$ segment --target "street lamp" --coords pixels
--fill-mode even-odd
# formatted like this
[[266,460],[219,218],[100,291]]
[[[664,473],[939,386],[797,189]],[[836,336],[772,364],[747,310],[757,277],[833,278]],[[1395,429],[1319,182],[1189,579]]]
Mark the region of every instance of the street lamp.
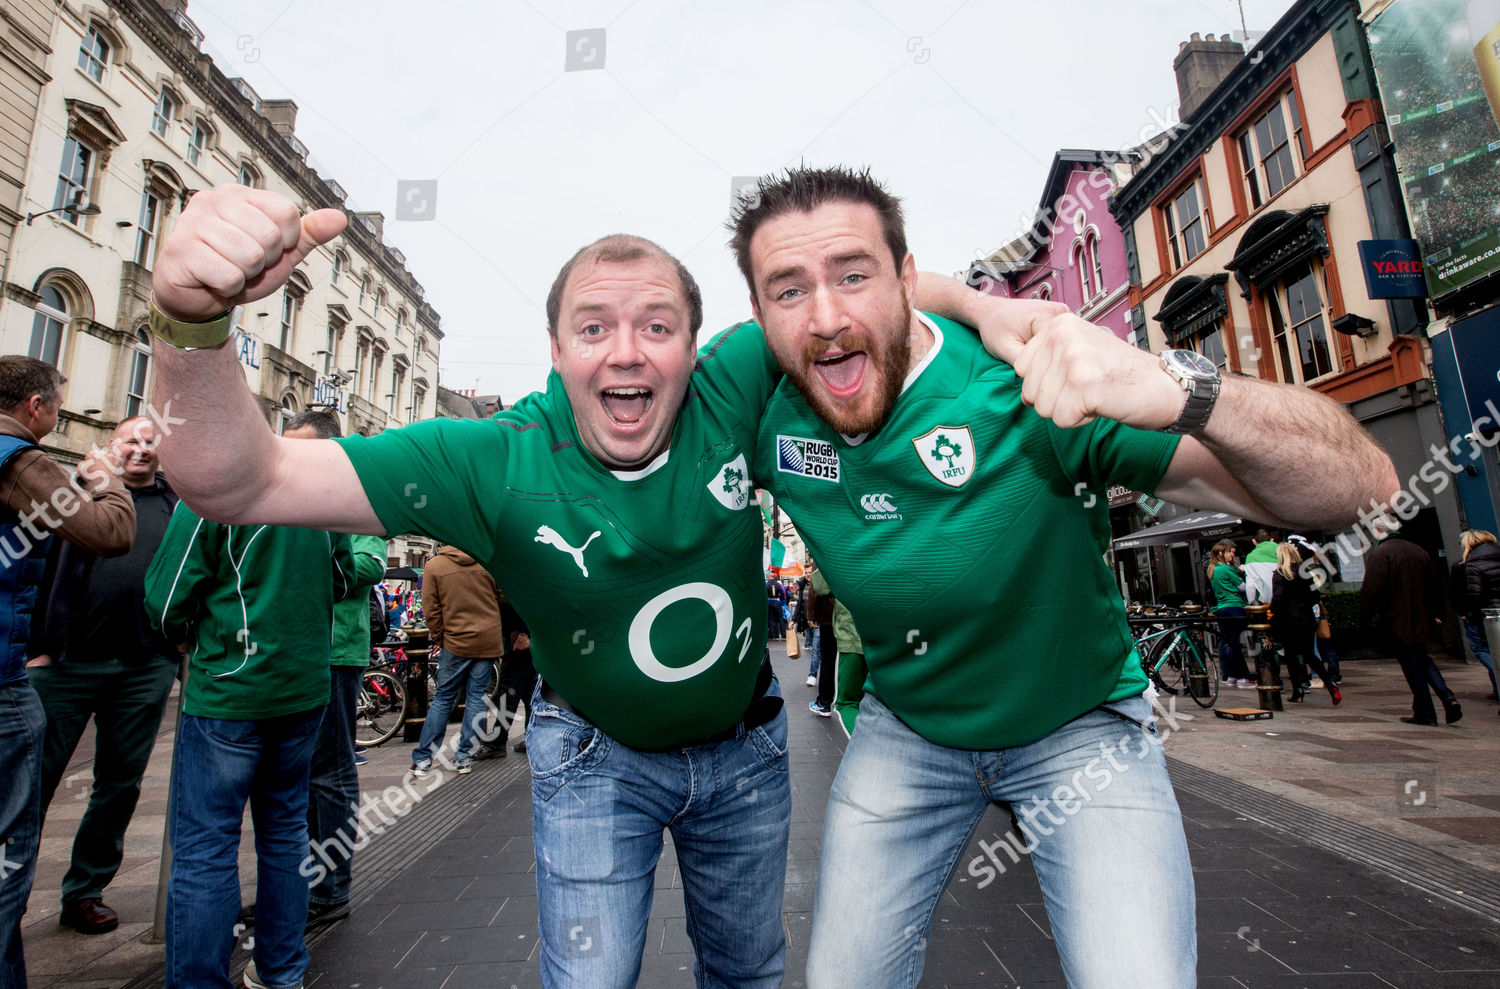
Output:
[[103,210],[96,204],[87,202],[84,192],[78,192],[71,203],[44,211],[28,214],[26,218],[26,224],[30,226],[35,218],[57,212],[64,212],[73,217],[98,215]]

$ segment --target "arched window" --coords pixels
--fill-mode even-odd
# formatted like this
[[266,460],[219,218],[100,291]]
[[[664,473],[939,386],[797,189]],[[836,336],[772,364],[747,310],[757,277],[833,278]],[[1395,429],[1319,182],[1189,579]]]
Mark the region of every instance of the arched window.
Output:
[[137,330],[131,358],[127,395],[126,414],[127,418],[139,415],[146,402],[151,354],[151,338],[145,327]]
[[64,333],[70,321],[70,313],[67,298],[54,285],[43,285],[39,291],[41,299],[36,308],[32,326],[32,333],[27,355],[58,367]]
[[1099,236],[1093,231],[1085,238],[1084,251],[1084,259],[1091,274],[1096,294],[1102,295],[1105,291],[1104,277],[1101,260],[1099,254]]
[[94,81],[103,84],[113,47],[99,26],[91,24],[81,42],[78,57],[78,67]]
[[213,128],[205,121],[200,119],[195,122],[187,150],[187,159],[190,164],[196,167],[200,166],[204,156],[213,145],[214,133]]
[[247,161],[241,161],[236,181],[240,185],[252,188],[263,188],[263,183],[259,171]]
[[331,280],[331,283],[336,286],[347,269],[349,262],[349,258],[346,252],[340,249],[334,252]]
[[1086,259],[1084,246],[1076,241],[1069,262],[1076,267],[1080,284],[1082,301],[1086,304],[1093,298],[1094,292],[1091,284],[1090,271]]

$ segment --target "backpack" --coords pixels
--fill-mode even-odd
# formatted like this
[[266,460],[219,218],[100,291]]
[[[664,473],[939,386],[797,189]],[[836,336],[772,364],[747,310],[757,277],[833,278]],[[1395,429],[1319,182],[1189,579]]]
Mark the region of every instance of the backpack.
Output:
[[377,591],[373,587],[370,592],[368,605],[369,613],[369,627],[372,645],[379,645],[387,640],[389,633],[389,627],[386,614]]

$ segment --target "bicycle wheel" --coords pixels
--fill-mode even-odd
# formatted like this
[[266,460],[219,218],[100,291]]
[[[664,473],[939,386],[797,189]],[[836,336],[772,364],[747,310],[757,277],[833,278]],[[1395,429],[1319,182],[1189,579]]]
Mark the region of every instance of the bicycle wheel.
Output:
[[1152,680],[1162,692],[1172,695],[1180,695],[1187,692],[1188,686],[1185,657],[1189,647],[1185,636],[1179,631],[1156,640],[1149,654],[1149,669]]
[[1207,651],[1203,635],[1185,636],[1186,651],[1184,663],[1187,675],[1186,685],[1190,688],[1186,691],[1198,705],[1206,709],[1214,706],[1220,687],[1220,672],[1216,652]]
[[403,726],[407,707],[406,693],[399,679],[382,670],[367,670],[362,677],[355,722],[357,743],[367,746],[379,745],[393,737]]

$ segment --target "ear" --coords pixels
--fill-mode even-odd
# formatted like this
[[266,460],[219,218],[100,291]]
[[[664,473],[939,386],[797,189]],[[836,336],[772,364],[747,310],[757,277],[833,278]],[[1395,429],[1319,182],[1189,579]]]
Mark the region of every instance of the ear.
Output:
[[552,366],[554,370],[560,371],[560,365],[559,361],[560,357],[561,349],[557,332],[550,327],[548,333],[549,334]]
[[900,279],[908,299],[915,303],[917,279],[917,270],[914,255],[908,252],[901,266],[900,273]]
[[750,301],[751,311],[755,321],[764,330],[765,324],[758,303],[756,294],[753,290],[750,294]]

